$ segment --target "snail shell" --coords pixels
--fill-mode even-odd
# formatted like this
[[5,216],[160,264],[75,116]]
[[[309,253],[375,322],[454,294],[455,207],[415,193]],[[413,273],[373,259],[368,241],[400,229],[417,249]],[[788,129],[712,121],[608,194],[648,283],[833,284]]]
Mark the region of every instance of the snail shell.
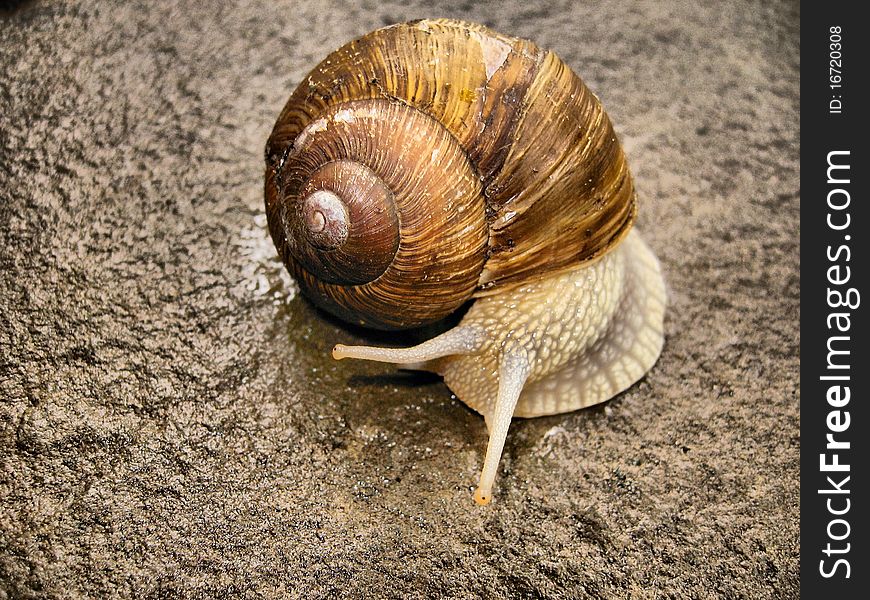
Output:
[[270,233],[281,256],[307,297],[324,309],[348,321],[383,329],[408,328],[439,320],[473,298],[478,298],[457,327],[412,349],[335,346],[334,355],[392,362],[438,372],[463,401],[483,414],[491,434],[476,501],[488,502],[511,417],[565,412],[608,399],[634,383],[656,362],[663,342],[664,285],[656,258],[632,228],[638,210],[631,175],[611,124],[598,99],[556,55],[525,40],[505,36],[479,25],[448,20],[425,20],[382,28],[346,45],[326,57],[299,85],[282,111],[267,142],[265,196]]
[[[271,234],[288,268],[314,303],[347,320],[376,328],[407,328],[438,320],[472,298],[601,257],[628,233],[637,212],[630,173],[610,122],[597,98],[554,53],[540,49],[529,41],[503,36],[482,26],[446,20],[426,20],[379,29],[331,53],[303,80],[282,111],[266,146],[266,205]],[[337,212],[322,211],[323,189],[341,198]]]

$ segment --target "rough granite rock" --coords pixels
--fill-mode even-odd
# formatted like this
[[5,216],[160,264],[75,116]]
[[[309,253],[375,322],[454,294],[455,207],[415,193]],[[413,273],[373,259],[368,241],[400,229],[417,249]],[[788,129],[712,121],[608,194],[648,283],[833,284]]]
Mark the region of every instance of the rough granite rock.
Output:
[[[340,2],[12,2],[0,7],[0,598],[328,598],[334,597],[435,598],[793,598],[799,592],[799,6],[793,2],[579,3],[365,2],[352,8]],[[263,146],[276,116],[295,85],[329,50],[380,25],[427,16],[448,16],[479,21],[557,51],[602,99],[626,148],[641,200],[639,227],[662,261],[671,294],[662,359],[642,381],[602,407],[513,423],[492,505],[480,509],[471,498],[487,440],[483,420],[455,399],[437,378],[398,372],[388,365],[332,361],[327,353],[335,342],[409,342],[414,335],[371,334],[343,326],[309,307],[275,258],[263,216]]]

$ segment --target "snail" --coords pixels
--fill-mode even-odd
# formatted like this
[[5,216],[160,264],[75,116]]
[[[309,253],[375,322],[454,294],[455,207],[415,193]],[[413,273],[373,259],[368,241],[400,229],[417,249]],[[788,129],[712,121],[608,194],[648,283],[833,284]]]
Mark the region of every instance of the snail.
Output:
[[511,419],[568,412],[608,400],[640,379],[655,363],[662,349],[666,290],[657,258],[632,227],[637,213],[636,195],[623,152],[601,103],[563,61],[529,41],[500,34],[480,25],[438,18],[398,24],[373,31],[331,53],[304,78],[283,109],[266,144],[265,201],[270,234],[286,266],[310,301],[345,321],[392,331],[438,321],[474,300],[457,326],[417,346],[405,349],[336,345],[332,356],[380,361],[437,372],[460,400],[483,415],[490,436],[474,500],[488,504]]

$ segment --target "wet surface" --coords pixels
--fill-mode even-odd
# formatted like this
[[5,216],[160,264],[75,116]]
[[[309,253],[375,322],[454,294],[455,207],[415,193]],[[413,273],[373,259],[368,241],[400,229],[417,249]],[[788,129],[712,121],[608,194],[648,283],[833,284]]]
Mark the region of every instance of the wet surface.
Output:
[[[797,597],[799,555],[799,272],[799,12],[794,3],[662,6],[615,3],[540,7],[451,3],[430,7],[374,3],[358,8],[312,2],[251,2],[233,5],[56,3],[21,2],[0,11],[0,597],[356,597],[379,589],[383,597]],[[649,376],[606,405],[559,416],[515,421],[509,434],[492,505],[480,509],[471,499],[487,441],[483,422],[434,377],[397,371],[386,365],[331,361],[329,352],[335,342],[411,343],[417,334],[371,334],[344,326],[306,304],[274,255],[263,214],[263,148],[273,122],[294,87],[327,51],[382,24],[433,15],[473,19],[555,50],[601,98],[626,149],[641,201],[638,226],[661,260],[671,295],[664,352]]]

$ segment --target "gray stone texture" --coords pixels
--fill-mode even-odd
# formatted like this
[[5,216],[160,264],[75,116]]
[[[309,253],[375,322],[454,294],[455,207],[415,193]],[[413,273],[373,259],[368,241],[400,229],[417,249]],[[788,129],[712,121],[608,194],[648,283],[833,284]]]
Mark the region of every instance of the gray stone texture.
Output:
[[[722,598],[793,598],[799,591],[799,8],[796,2],[577,3],[367,2],[352,6],[332,1],[114,2],[14,2],[0,7],[0,598]],[[262,191],[264,142],[291,89],[327,52],[375,27],[425,16],[448,16],[481,22],[556,50],[603,100],[627,151],[641,200],[639,227],[662,261],[670,293],[664,354],[643,380],[604,406],[513,423],[492,505],[481,509],[471,499],[487,440],[483,420],[459,402],[437,378],[398,371],[388,365],[332,361],[327,354],[335,342],[411,343],[412,334],[372,334],[344,326],[311,308],[283,270],[265,233]]]

